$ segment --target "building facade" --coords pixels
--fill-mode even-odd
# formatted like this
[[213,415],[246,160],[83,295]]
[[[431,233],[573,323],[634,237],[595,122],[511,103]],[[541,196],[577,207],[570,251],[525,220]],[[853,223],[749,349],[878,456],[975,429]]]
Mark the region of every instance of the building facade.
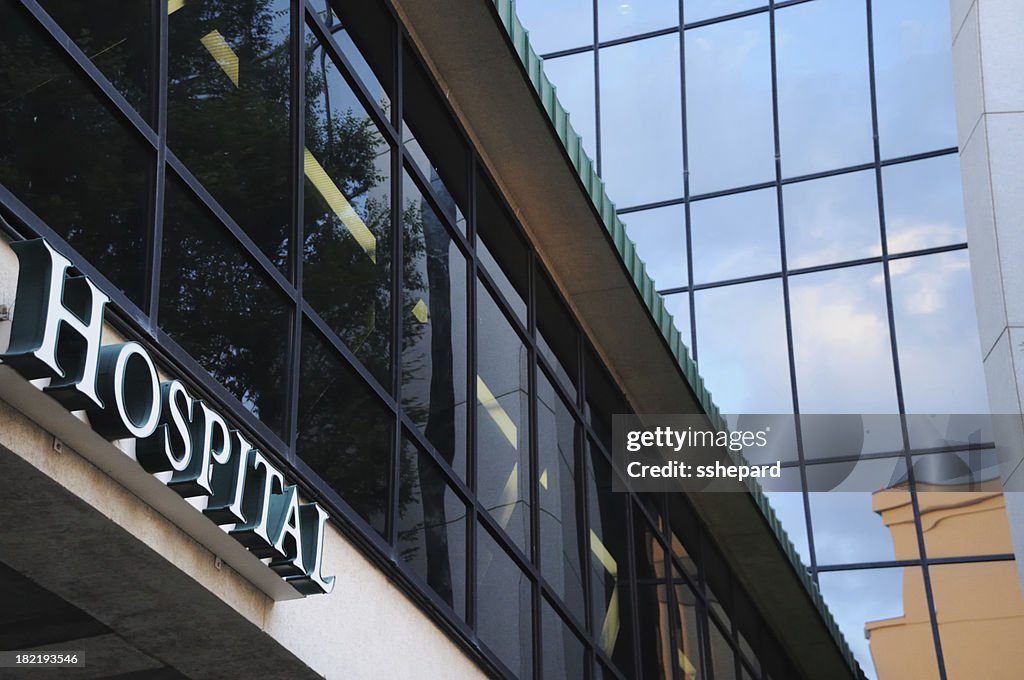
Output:
[[127,4],[9,0],[0,5],[0,329],[5,349],[0,374],[0,651],[75,652],[93,677],[144,678],[322,677],[693,678],[858,678],[860,670],[762,494],[639,494],[612,492],[611,415],[617,413],[698,413],[716,423],[719,413],[584,153],[508,2],[325,2],[321,0],[160,0]]
[[[1015,305],[1019,178],[1019,3],[934,0],[684,0],[680,2],[520,1],[517,9],[571,118],[596,162],[632,238],[688,340],[689,349],[724,413],[929,414],[1020,414]],[[1019,517],[1013,494],[985,509],[983,530],[966,524],[952,533],[913,488],[896,526],[871,492],[819,493],[809,481],[849,461],[827,453],[797,449],[788,464],[801,470],[802,492],[768,494],[869,678],[1016,677],[1017,663],[1003,637],[981,634],[965,645],[962,630],[1019,611],[1020,586],[1004,577],[1016,568],[1009,516]],[[896,440],[867,466],[915,469],[928,458],[908,441]],[[879,640],[881,622],[914,618],[917,632],[897,643]],[[973,440],[952,419],[946,437],[952,450]],[[969,605],[960,597],[980,583],[1003,585]],[[1020,447],[1020,422],[1003,440]],[[965,490],[965,507],[979,500]]]

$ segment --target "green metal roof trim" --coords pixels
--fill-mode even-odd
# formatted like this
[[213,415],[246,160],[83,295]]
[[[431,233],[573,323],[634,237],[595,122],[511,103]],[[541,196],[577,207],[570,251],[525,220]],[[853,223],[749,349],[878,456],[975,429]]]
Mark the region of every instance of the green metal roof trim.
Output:
[[[688,349],[675,325],[673,316],[665,307],[663,297],[656,292],[656,287],[616,211],[615,206],[606,193],[603,180],[598,176],[594,162],[584,151],[581,137],[572,126],[569,114],[557,99],[555,87],[543,72],[542,61],[530,44],[527,32],[515,13],[515,0],[492,0],[499,17],[554,128],[594,205],[639,293],[700,404],[715,426],[724,429],[727,425],[689,354]],[[859,666],[821,595],[759,484],[748,478],[747,486],[760,509],[817,608],[851,668],[856,671]]]

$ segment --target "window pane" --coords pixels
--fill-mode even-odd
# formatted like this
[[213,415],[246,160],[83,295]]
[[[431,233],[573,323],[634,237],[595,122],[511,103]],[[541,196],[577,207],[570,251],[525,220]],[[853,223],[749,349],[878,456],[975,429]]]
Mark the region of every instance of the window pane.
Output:
[[620,208],[681,197],[683,193],[679,56],[679,35],[669,35],[602,49],[600,57],[602,172],[610,196]]
[[866,265],[826,272],[794,276],[790,281],[793,338],[798,391],[801,413],[898,413],[882,270],[880,265]]
[[[769,491],[765,492],[770,504],[798,555],[804,565],[810,565],[810,555],[805,514],[803,495],[800,491],[789,491],[775,492]],[[787,469],[787,474],[792,474]]]
[[169,146],[270,259],[280,268],[286,268],[291,205],[290,172],[293,163],[290,139],[290,110],[289,1],[269,0],[254,7],[252,3],[226,3],[215,0],[191,0],[169,16],[168,132]]
[[400,478],[398,526],[398,554],[409,569],[427,583],[442,600],[449,604],[459,617],[465,617],[466,507],[447,483],[436,464],[407,438],[403,438]]
[[729,640],[729,634],[722,630],[710,619],[708,623],[709,637],[709,646],[711,658],[711,665],[715,680],[736,680],[736,661],[734,651]]
[[86,3],[61,0],[40,0],[40,4],[144,119],[152,122],[154,85],[152,67],[156,59],[156,46],[153,40],[153,14],[156,4],[145,1],[101,0]]
[[888,250],[893,254],[937,246],[967,242],[959,160],[957,153],[936,158],[885,167],[882,171]]
[[684,22],[690,23],[731,13],[766,5],[766,0],[684,0]]
[[752,16],[689,30],[685,33],[687,124],[690,195],[775,180],[775,162],[769,27],[768,12]]
[[155,152],[128,130],[84,81],[84,76],[73,72],[51,43],[17,3],[0,4],[0,182],[136,303],[142,304],[145,287],[145,259],[143,255],[150,192],[148,180],[155,166]]
[[200,205],[183,184],[169,176],[167,182],[159,320],[162,328],[207,371],[241,401],[242,405],[278,433],[283,434],[286,350],[291,326],[286,300],[247,257],[225,229]]
[[637,576],[637,615],[639,623],[640,656],[643,678],[672,680],[672,658],[675,653],[670,634],[669,621],[668,579],[665,570],[665,553],[659,541],[655,538],[653,529],[639,510],[634,510],[634,536]]
[[871,170],[785,185],[783,189],[787,262],[790,270],[881,255],[876,174]]
[[578,398],[576,387],[578,377],[579,349],[578,345],[579,337],[574,320],[568,310],[561,301],[557,290],[538,265],[535,272],[536,332],[538,352],[553,368],[554,376],[568,394],[572,403]]
[[781,156],[784,176],[790,177],[867,162],[873,160],[873,149],[866,32],[867,18],[864,0],[818,0],[779,9],[776,13],[776,38]]
[[678,4],[674,2],[659,2],[643,1],[625,2],[621,0],[598,0],[599,38],[603,41],[635,35],[678,25]]
[[[714,400],[724,413],[750,414],[792,413],[792,395],[781,279],[777,279],[696,291],[695,298],[701,375],[713,390]],[[736,332],[737,319],[747,328],[757,329],[756,333]]]
[[637,252],[645,262],[648,273],[660,289],[680,287],[688,285],[688,267],[686,253],[685,208],[682,204],[624,215],[628,235],[635,243]]
[[[327,7],[327,0],[312,0],[312,4],[342,52],[354,69],[358,78],[367,89],[374,100],[387,115],[390,110],[390,102],[389,89],[382,84],[367,61],[364,55],[356,46],[349,31],[333,9]],[[378,30],[377,36],[380,47],[391,51],[391,42]],[[393,57],[389,56],[387,60],[392,61]]]
[[[308,67],[306,78],[305,224],[303,256],[304,263],[303,296],[382,384],[390,387],[391,219],[390,149],[335,65],[311,35],[307,33]],[[417,230],[419,214],[406,210],[403,219],[405,230]]]
[[[919,557],[917,539],[910,494],[905,485],[897,486],[896,481],[906,481],[906,465],[903,458],[863,460],[854,462],[810,465],[806,469],[813,532],[817,565],[825,565],[915,559]],[[887,489],[891,483],[895,488]],[[878,489],[873,492],[865,489]]]
[[781,271],[779,251],[780,240],[778,222],[777,193],[775,189],[765,189],[691,203],[691,234],[693,253],[694,281],[700,283],[719,281],[759,274]]
[[940,254],[896,260],[890,263],[892,294],[905,404],[908,413],[951,414],[988,412],[988,399],[974,305],[968,252],[963,250]]
[[542,372],[538,372],[538,398],[537,409],[539,478],[540,484],[540,559],[543,576],[579,620],[585,620],[581,568],[579,522],[576,509],[576,491],[577,427],[572,414]]
[[948,678],[970,677],[1009,680],[1019,675],[1024,659],[1024,651],[1020,644],[1020,636],[1024,622],[1024,600],[1021,596],[1017,565],[1012,561],[978,564],[933,565],[930,570],[944,661]]
[[869,680],[893,678],[912,678],[924,680],[936,680],[938,676],[935,650],[923,584],[923,574],[919,567],[872,569],[821,573],[818,577],[821,592],[855,657]]
[[953,87],[949,3],[930,0],[904,0],[900,2],[877,2],[872,4],[872,19],[880,145],[883,159],[913,154],[957,145]]
[[308,465],[380,534],[384,535],[394,424],[394,418],[355,372],[343,362],[308,323],[303,330],[298,431],[295,453]]
[[699,616],[697,599],[692,589],[682,581],[682,577],[677,571],[673,570],[673,574],[677,612],[676,613],[677,639],[677,660],[681,680],[696,680],[700,677],[701,659],[701,642],[699,632]]
[[588,538],[591,593],[592,628],[598,647],[622,670],[631,670],[633,661],[628,610],[628,598],[626,594],[627,543],[625,517],[625,495],[612,491],[612,470],[610,465],[594,447],[588,444],[586,457],[587,467],[589,534]]
[[480,638],[514,674],[521,678],[532,677],[532,585],[529,579],[483,527],[478,524],[477,533],[477,631]]
[[690,294],[686,292],[664,296],[666,309],[672,314],[676,328],[680,331],[683,342],[690,351],[692,357],[694,346],[693,348],[691,329],[690,304]]
[[586,653],[582,643],[546,600],[542,599],[542,623],[543,669],[542,677],[546,680],[582,679],[586,677]]
[[464,476],[466,467],[467,371],[468,337],[467,332],[466,259],[409,177],[405,175],[403,220],[405,229],[403,250],[405,258],[404,275],[402,370],[402,405],[405,412],[421,429],[440,454],[460,476]]
[[477,181],[476,250],[479,260],[516,316],[525,327],[527,323],[527,308],[530,261],[529,248],[499,193],[482,172],[478,172]]
[[592,158],[596,158],[596,141],[594,55],[592,51],[546,60],[543,65],[544,71],[556,88],[558,100],[571,115],[571,123],[576,132],[580,134],[585,152]]
[[526,347],[482,284],[477,285],[477,372],[476,381],[477,399],[476,434],[478,458],[477,469],[477,491],[481,502],[522,550],[528,551],[530,487],[528,398],[529,356]]
[[586,45],[593,44],[593,0],[524,0],[516,4],[516,11],[523,25],[529,32],[529,38],[532,45],[539,54]]

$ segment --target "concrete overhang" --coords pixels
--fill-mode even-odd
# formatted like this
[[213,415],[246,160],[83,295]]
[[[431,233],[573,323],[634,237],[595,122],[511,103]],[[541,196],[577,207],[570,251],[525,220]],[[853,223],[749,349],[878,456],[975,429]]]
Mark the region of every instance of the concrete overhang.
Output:
[[[638,414],[705,413],[715,423],[720,417],[663,303],[605,193],[604,188],[557,98],[509,0],[392,0],[440,86],[561,291]],[[804,678],[861,678],[860,671],[820,596],[760,490],[753,486],[748,493],[693,493],[689,498],[762,616]]]

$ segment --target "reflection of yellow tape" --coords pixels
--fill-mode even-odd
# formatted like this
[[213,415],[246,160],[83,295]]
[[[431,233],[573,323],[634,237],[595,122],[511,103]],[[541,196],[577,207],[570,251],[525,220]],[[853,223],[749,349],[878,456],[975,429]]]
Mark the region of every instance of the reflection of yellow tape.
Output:
[[314,186],[331,209],[375,264],[376,262],[376,238],[362,220],[320,163],[307,147],[304,154],[304,167],[305,175]]
[[478,374],[477,381],[478,401],[487,411],[491,418],[514,449],[518,449],[517,438],[517,427],[480,376]]
[[540,484],[546,491],[548,488],[548,471],[546,468],[542,473],[539,479]]
[[500,496],[499,501],[499,514],[497,518],[500,525],[503,529],[507,529],[508,524],[515,509],[518,497],[518,463],[515,463]]
[[421,298],[413,307],[411,311],[414,317],[422,324],[428,323],[429,318],[429,308]]
[[591,551],[609,574],[615,578],[617,575],[617,563],[593,529],[590,529],[590,535]]
[[682,650],[677,650],[677,661],[681,670],[683,671],[685,680],[689,680],[696,677],[696,670]]
[[177,11],[181,9],[185,4],[185,0],[169,0],[168,5],[168,15],[172,14]]
[[239,59],[222,35],[216,29],[201,37],[200,41],[236,87],[240,84]]
[[616,583],[611,594],[600,632],[599,644],[607,656],[612,657],[620,628],[618,586]]

